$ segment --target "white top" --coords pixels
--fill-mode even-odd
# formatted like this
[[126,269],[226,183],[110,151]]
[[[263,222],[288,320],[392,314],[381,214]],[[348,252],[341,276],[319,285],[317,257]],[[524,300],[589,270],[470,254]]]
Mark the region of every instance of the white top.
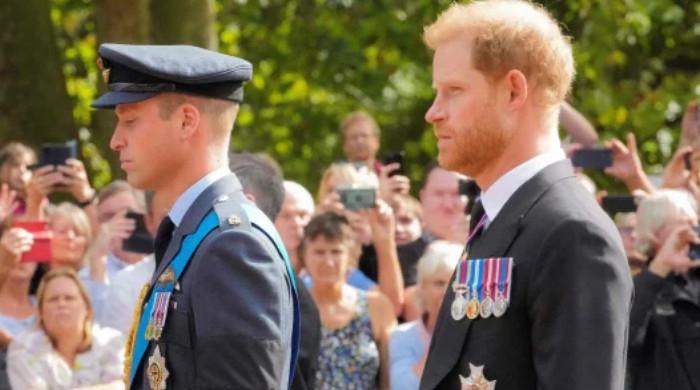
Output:
[[200,179],[180,195],[173,205],[168,214],[175,226],[179,226],[185,214],[190,207],[201,193],[212,184],[227,175],[231,173],[228,167],[222,167],[209,173]]
[[12,389],[24,389],[41,390],[45,389],[60,390],[110,383],[121,379],[123,373],[124,339],[118,331],[93,325],[93,339],[91,348],[87,351],[77,355],[74,366],[70,367],[62,357],[54,350],[48,337],[41,329],[34,327],[16,336],[9,345],[7,359],[7,371]]
[[519,188],[526,182],[546,167],[556,162],[566,159],[565,153],[560,147],[555,150],[542,153],[522,163],[500,177],[485,191],[481,195],[481,200],[487,219],[485,229],[495,219],[508,200],[515,192]]
[[139,295],[143,285],[149,282],[155,269],[155,261],[153,255],[149,255],[141,261],[127,266],[116,274],[107,290],[105,300],[110,303],[104,307],[99,323],[118,330],[127,335],[130,328],[135,307]]

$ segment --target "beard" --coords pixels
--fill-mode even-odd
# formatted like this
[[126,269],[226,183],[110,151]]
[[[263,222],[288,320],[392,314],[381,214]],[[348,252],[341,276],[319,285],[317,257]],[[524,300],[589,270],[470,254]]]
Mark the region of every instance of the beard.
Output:
[[446,133],[455,134],[449,145],[439,150],[438,161],[441,167],[464,174],[470,177],[475,177],[493,162],[499,159],[507,147],[512,137],[498,120],[498,116],[489,109],[485,109],[473,117],[470,123],[462,125],[458,129],[446,127]]

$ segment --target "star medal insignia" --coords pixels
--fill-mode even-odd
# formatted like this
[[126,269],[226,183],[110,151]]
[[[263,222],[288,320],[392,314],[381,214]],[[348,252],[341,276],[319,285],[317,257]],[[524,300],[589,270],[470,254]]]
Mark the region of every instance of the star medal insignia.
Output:
[[154,352],[148,359],[147,374],[148,379],[151,390],[166,390],[166,381],[169,375],[169,373],[165,365],[165,358],[161,355],[159,346],[156,345]]
[[491,381],[487,380],[483,373],[484,366],[476,366],[470,363],[469,362],[470,374],[468,377],[459,376],[460,380],[461,386],[460,390],[495,390],[496,381]]

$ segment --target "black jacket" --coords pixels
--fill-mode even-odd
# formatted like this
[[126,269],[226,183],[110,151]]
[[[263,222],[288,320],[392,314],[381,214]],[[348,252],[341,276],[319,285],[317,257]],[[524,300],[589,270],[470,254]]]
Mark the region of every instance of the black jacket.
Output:
[[428,359],[421,382],[421,389],[460,389],[460,376],[469,376],[469,365],[482,366],[485,379],[495,380],[497,390],[615,390],[623,388],[624,380],[629,313],[632,298],[632,282],[622,245],[616,228],[591,195],[578,182],[568,161],[561,161],[546,167],[516,190],[487,229],[473,244],[469,255],[471,259],[507,256],[514,258],[513,281],[510,306],[503,317],[454,321],[449,313],[454,294],[451,288],[447,290],[432,339]]
[[700,296],[700,277],[697,270],[688,274],[687,278],[671,276],[664,279],[645,269],[633,278],[636,296],[632,309],[630,325],[629,366],[629,388],[636,390],[693,390],[700,389]]

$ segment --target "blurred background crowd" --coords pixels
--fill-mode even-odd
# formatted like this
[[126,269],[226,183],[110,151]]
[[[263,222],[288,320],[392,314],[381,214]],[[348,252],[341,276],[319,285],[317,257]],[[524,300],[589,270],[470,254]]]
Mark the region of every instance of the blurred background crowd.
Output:
[[[360,110],[347,115],[337,129],[342,141],[342,158],[326,167],[317,186],[310,188],[283,177],[284,165],[263,153],[230,153],[230,169],[239,176],[246,196],[276,223],[301,284],[302,335],[296,388],[338,389],[343,388],[417,389],[442,298],[468,234],[470,208],[479,195],[479,188],[468,178],[431,164],[419,183],[403,175],[404,157],[396,151],[380,158],[380,145],[380,127],[370,114]],[[72,145],[44,145],[37,150],[18,141],[3,143],[0,149],[0,342],[4,365],[1,388],[122,388],[124,340],[129,331],[140,288],[150,280],[154,265],[151,239],[165,211],[153,203],[153,194],[139,191],[120,179],[95,190],[79,156],[72,156]],[[628,388],[643,389],[649,383],[661,384],[661,388],[698,388],[700,371],[692,369],[700,357],[700,273],[686,259],[700,258],[696,235],[700,189],[700,124],[697,102],[687,104],[680,144],[660,176],[647,175],[639,157],[634,133],[623,140],[611,139],[600,141],[592,125],[571,106],[562,107],[560,122],[567,135],[562,147],[577,167],[577,176],[616,221],[635,282],[636,296],[630,318]],[[586,173],[604,174],[628,188],[625,197],[599,190]],[[609,157],[601,160],[580,158],[598,142],[595,152]],[[68,154],[56,163],[49,162],[62,151]]]

